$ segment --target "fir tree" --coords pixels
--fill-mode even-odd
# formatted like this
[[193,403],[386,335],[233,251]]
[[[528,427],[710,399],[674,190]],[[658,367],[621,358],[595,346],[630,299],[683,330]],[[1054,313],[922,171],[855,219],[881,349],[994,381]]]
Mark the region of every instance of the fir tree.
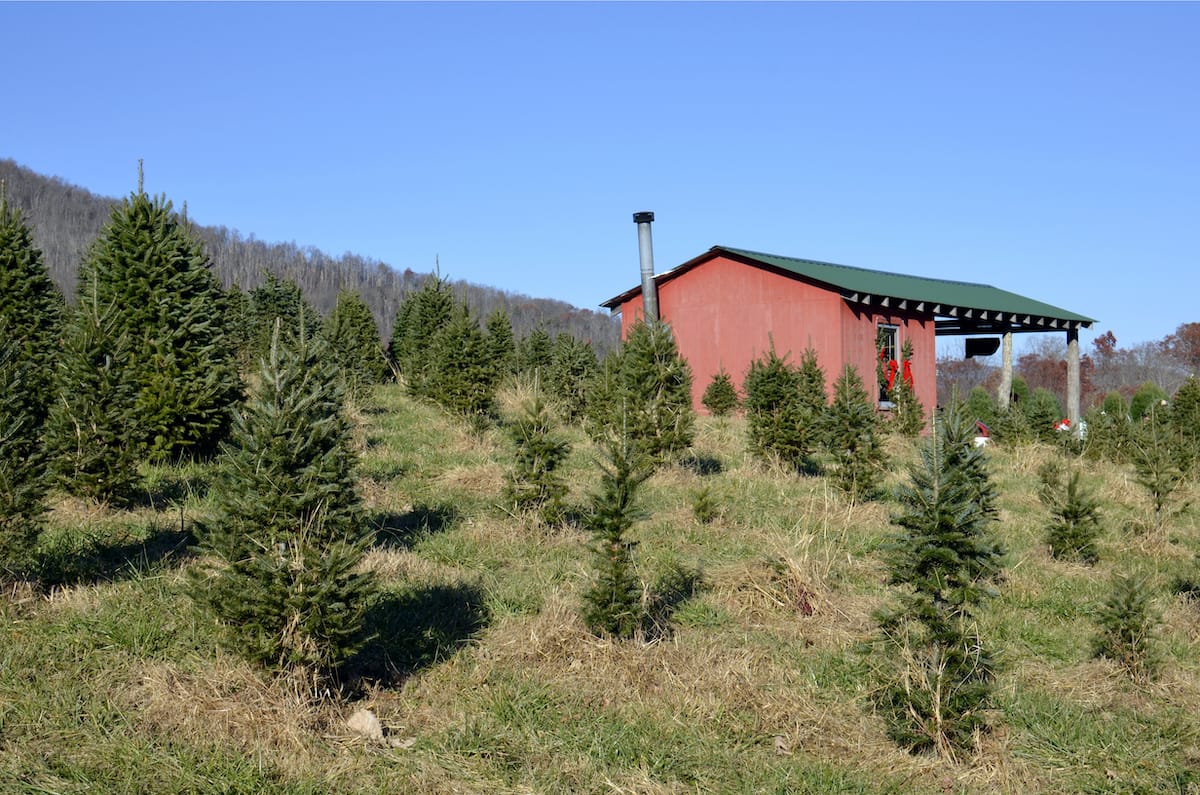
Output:
[[1100,502],[1081,484],[1081,471],[1075,470],[1065,482],[1047,483],[1040,496],[1050,509],[1051,518],[1046,528],[1046,541],[1052,556],[1057,559],[1077,560],[1090,565],[1095,563],[1099,557],[1096,542],[1102,530],[1100,518]]
[[912,750],[934,749],[950,757],[969,744],[976,730],[986,726],[985,711],[990,706],[995,667],[975,624],[975,610],[992,592],[992,584],[1001,574],[1002,552],[988,530],[995,513],[979,503],[980,493],[990,493],[982,451],[968,445],[971,428],[952,403],[943,413],[934,434],[922,447],[920,462],[911,470],[911,483],[897,491],[902,511],[892,520],[903,530],[890,551],[887,582],[897,589],[895,605],[878,615],[890,664],[879,701],[888,723],[889,734],[900,744]]
[[398,310],[389,349],[393,361],[404,379],[409,393],[418,397],[431,397],[430,377],[433,373],[434,341],[438,334],[453,318],[456,302],[448,284],[438,274],[432,274],[423,281],[421,289],[409,295]]
[[587,410],[588,392],[599,366],[595,352],[590,344],[579,341],[573,335],[563,332],[556,338],[550,364],[546,371],[544,382],[549,393],[554,396],[554,402],[564,420],[568,422],[578,422]]
[[261,370],[261,389],[235,423],[231,444],[225,448],[216,496],[217,516],[200,531],[200,547],[212,557],[193,581],[195,597],[213,611],[235,646],[253,660],[290,674],[307,686],[317,686],[360,647],[365,606],[374,589],[373,578],[359,569],[370,536],[355,482],[350,423],[344,412],[338,374],[322,341],[304,336],[289,340],[277,330]]
[[833,400],[824,417],[824,434],[825,444],[833,460],[832,480],[834,484],[854,501],[865,499],[872,495],[878,487],[883,471],[883,451],[877,435],[875,412],[859,375],[852,365],[847,365],[835,383]]
[[16,336],[8,333],[7,318],[0,315],[0,580],[20,579],[29,576],[33,567],[33,551],[43,526],[43,517],[46,511],[44,500],[47,489],[44,473],[45,457],[40,416],[45,410],[36,390],[28,387],[34,368],[33,363],[23,355]]
[[1179,388],[1172,399],[1170,417],[1173,434],[1180,446],[1180,462],[1184,469],[1194,474],[1200,469],[1200,380],[1191,375]]
[[267,272],[263,284],[250,291],[250,314],[254,340],[253,351],[254,360],[258,361],[269,355],[277,327],[287,344],[291,344],[302,336],[311,336],[321,327],[319,314],[307,301],[299,287],[294,281],[280,278]]
[[519,372],[532,376],[545,373],[551,365],[553,358],[553,341],[547,332],[540,325],[522,339],[517,348],[517,368]]
[[1041,441],[1051,442],[1055,440],[1057,433],[1056,426],[1064,416],[1063,408],[1057,396],[1053,392],[1040,387],[1034,390],[1023,409],[1035,438]]
[[1093,639],[1093,656],[1107,658],[1114,661],[1134,680],[1145,681],[1152,679],[1157,672],[1158,660],[1155,634],[1161,622],[1161,614],[1154,608],[1150,586],[1145,579],[1135,576],[1118,575],[1111,583],[1109,592],[1104,602],[1094,613],[1098,632]]
[[1147,413],[1135,426],[1132,445],[1132,456],[1136,480],[1146,491],[1151,501],[1153,513],[1153,530],[1161,532],[1170,518],[1187,508],[1187,504],[1175,505],[1176,495],[1185,482],[1185,476],[1178,441],[1172,436],[1168,413],[1165,407],[1150,405]]
[[593,436],[599,438],[615,435],[622,427],[638,450],[656,463],[662,463],[681,453],[691,445],[694,435],[695,414],[691,402],[691,372],[686,362],[681,358],[669,327],[660,321],[635,324],[621,349],[607,358],[595,383],[589,403]]
[[815,434],[808,430],[809,417],[801,399],[799,373],[784,358],[777,355],[773,345],[765,356],[752,362],[743,383],[749,447],[754,454],[765,459],[777,459],[796,468],[807,466],[815,446],[814,441]]
[[344,290],[339,293],[334,309],[325,321],[323,335],[338,365],[342,383],[348,397],[358,403],[368,400],[373,386],[384,382],[388,373],[388,365],[376,324],[369,308],[358,293]]
[[516,372],[516,349],[511,321],[507,313],[502,309],[497,309],[488,316],[485,328],[485,345],[487,362],[495,370],[497,383]]
[[1130,401],[1130,416],[1133,422],[1139,421],[1149,415],[1152,409],[1162,406],[1166,401],[1167,395],[1164,390],[1152,381],[1145,381],[1137,390]]
[[116,308],[100,306],[94,294],[92,298],[81,303],[70,316],[55,373],[55,401],[51,406],[46,425],[46,441],[55,480],[70,494],[98,502],[120,506],[126,504],[138,480],[139,455],[135,436],[138,384],[132,379],[131,348],[127,336],[119,330]]
[[48,275],[41,252],[33,243],[32,233],[19,212],[8,204],[6,188],[0,182],[0,334],[0,340],[11,341],[15,347],[10,353],[13,367],[24,370],[21,380],[27,395],[22,413],[31,412],[29,421],[40,429],[51,401],[53,363],[62,329],[64,310],[63,298]]
[[509,433],[515,447],[514,465],[508,476],[504,492],[504,500],[517,511],[536,510],[545,524],[556,524],[562,520],[564,513],[563,499],[568,490],[560,469],[570,451],[570,443],[555,431],[553,419],[539,389],[535,387],[532,396],[522,403],[519,414],[509,426]]
[[702,397],[701,402],[712,416],[719,417],[727,416],[739,406],[739,397],[730,375],[721,369],[711,380]]
[[228,431],[234,405],[241,399],[241,386],[236,369],[235,351],[225,331],[222,294],[199,239],[186,220],[180,219],[164,196],[152,198],[143,191],[140,178],[138,190],[114,209],[100,235],[85,255],[79,282],[80,303],[94,297],[99,307],[111,307],[115,332],[128,338],[130,379],[137,387],[136,423],[131,428],[137,443],[156,457],[210,454]]
[[979,422],[990,428],[995,425],[998,410],[995,399],[992,394],[981,386],[977,386],[972,389],[967,398],[965,405],[966,419],[975,422]]
[[815,449],[820,444],[822,432],[821,423],[828,404],[825,373],[819,364],[816,351],[810,347],[803,351],[797,373],[801,415],[801,429],[805,437],[804,445],[810,449]]
[[425,394],[448,411],[463,417],[478,426],[494,413],[499,374],[489,361],[486,338],[465,304],[456,304],[452,309],[450,318],[432,338],[429,353],[428,370],[422,381]]
[[224,293],[223,316],[230,343],[236,352],[240,372],[247,371],[256,357],[256,332],[251,298],[235,283]]
[[596,577],[584,594],[583,619],[593,633],[625,639],[633,637],[645,622],[645,613],[642,607],[642,588],[635,570],[632,552],[637,543],[627,539],[627,533],[639,517],[635,503],[637,491],[653,471],[653,464],[643,453],[641,447],[623,434],[617,433],[602,443],[606,461],[602,465],[602,489],[593,499],[590,513],[584,522],[593,539],[593,553]]

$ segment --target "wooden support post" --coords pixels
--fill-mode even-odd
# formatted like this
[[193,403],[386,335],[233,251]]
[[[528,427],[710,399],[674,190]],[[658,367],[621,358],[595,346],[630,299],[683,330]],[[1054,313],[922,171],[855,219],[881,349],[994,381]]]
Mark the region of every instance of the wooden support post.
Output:
[[1008,410],[1013,379],[1013,340],[1012,331],[1007,331],[1002,338],[1002,366],[1001,379],[998,391],[998,405],[1001,411]]
[[1067,333],[1067,406],[1068,416],[1073,432],[1078,433],[1081,416],[1081,382],[1079,340],[1079,332],[1077,328],[1068,328]]

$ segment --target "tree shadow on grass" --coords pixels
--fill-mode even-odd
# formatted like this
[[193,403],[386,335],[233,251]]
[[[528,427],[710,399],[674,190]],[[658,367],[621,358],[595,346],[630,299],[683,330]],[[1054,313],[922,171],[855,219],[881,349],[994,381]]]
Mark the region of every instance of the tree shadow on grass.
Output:
[[39,550],[39,578],[45,586],[85,585],[131,579],[180,564],[194,556],[195,537],[190,530],[176,527],[159,527],[151,525],[144,536],[138,537],[128,532],[124,539],[112,542],[97,536],[81,539],[76,543],[56,543]]
[[724,471],[723,463],[718,457],[700,453],[692,452],[679,460],[680,466],[691,471],[701,477],[719,474]]
[[375,543],[376,547],[402,550],[409,549],[418,539],[437,533],[441,533],[453,528],[462,516],[457,508],[448,504],[439,505],[419,505],[406,512],[383,512],[372,517],[371,524],[375,531]]
[[165,510],[170,506],[181,506],[191,498],[204,499],[211,485],[212,477],[208,473],[197,474],[167,473],[149,478],[132,491],[124,506],[131,508],[150,508],[154,510]]
[[483,593],[476,585],[462,583],[415,588],[402,592],[384,594],[368,609],[364,624],[364,633],[372,638],[347,664],[345,672],[355,679],[369,681],[387,686],[398,685],[407,677],[448,657],[475,637],[489,623]]
[[681,605],[707,588],[708,584],[701,569],[672,563],[659,575],[650,589],[650,597],[646,606],[645,620],[643,626],[643,633],[647,639],[666,639],[673,633],[673,616]]

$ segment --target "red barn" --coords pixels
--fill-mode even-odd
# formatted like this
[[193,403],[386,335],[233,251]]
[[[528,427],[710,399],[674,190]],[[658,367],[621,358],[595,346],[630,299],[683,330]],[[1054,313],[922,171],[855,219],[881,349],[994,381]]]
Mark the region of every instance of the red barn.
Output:
[[[1011,333],[1058,330],[1067,331],[1069,383],[1073,372],[1074,402],[1068,413],[1078,419],[1078,329],[1092,326],[1092,319],[987,285],[911,276],[717,246],[703,254],[653,278],[660,318],[672,326],[681,354],[693,368],[693,404],[701,411],[700,398],[714,375],[723,369],[739,384],[753,361],[772,346],[795,365],[806,347],[815,349],[830,388],[846,363],[854,366],[870,390],[882,346],[886,360],[898,360],[905,341],[912,343],[911,372],[916,394],[927,409],[936,405],[936,337],[942,335],[1001,335],[1005,343],[1005,371],[1011,384]],[[623,337],[643,315],[643,286],[635,287],[601,304],[621,316]]]

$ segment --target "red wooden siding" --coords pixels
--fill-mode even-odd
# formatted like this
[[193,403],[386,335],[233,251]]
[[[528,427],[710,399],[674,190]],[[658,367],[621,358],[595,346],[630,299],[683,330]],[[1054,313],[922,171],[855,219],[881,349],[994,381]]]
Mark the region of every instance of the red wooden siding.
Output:
[[[902,314],[867,314],[856,311],[834,291],[796,277],[718,255],[659,284],[660,317],[671,325],[682,356],[687,360],[693,372],[693,402],[698,411],[704,410],[699,400],[713,377],[722,367],[740,388],[751,361],[767,352],[773,338],[775,350],[796,365],[807,346],[815,349],[830,391],[845,362],[854,365],[871,393],[875,383],[875,326],[878,321],[900,326],[899,341],[911,340],[914,350],[912,366],[917,395],[928,410],[936,402],[934,319]],[[642,315],[642,299],[638,293],[621,305],[623,336]]]

